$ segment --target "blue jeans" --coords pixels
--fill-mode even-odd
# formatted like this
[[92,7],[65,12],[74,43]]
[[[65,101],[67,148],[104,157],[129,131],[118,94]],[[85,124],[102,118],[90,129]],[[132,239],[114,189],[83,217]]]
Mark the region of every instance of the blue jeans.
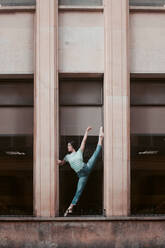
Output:
[[101,145],[97,144],[97,145],[96,149],[91,157],[85,165],[81,170],[77,172],[77,174],[79,178],[76,191],[75,195],[72,201],[72,204],[76,205],[83,191],[88,179],[88,177],[93,168],[98,157],[102,147]]

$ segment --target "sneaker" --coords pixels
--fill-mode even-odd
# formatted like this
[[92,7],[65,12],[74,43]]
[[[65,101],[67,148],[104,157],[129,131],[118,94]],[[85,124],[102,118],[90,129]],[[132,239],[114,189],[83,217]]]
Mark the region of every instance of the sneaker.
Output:
[[64,216],[65,217],[72,214],[72,210],[73,209],[69,208],[65,211]]

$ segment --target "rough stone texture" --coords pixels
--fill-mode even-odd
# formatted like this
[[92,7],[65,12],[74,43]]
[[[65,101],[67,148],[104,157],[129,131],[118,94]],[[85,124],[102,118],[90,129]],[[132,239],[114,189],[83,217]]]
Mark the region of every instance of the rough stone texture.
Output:
[[69,247],[76,248],[125,248],[163,248],[165,243],[165,237],[164,233],[165,227],[165,220],[130,220],[114,220],[110,221],[104,220],[99,221],[93,220],[71,221],[67,220],[65,221],[52,221],[18,221],[0,222],[0,247],[4,248],[65,248]]

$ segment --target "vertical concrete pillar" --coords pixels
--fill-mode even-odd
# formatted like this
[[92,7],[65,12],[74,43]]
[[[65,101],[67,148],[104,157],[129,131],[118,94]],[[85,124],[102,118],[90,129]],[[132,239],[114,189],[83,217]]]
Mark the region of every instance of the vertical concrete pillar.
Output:
[[58,24],[58,0],[37,0],[36,3],[36,58],[35,85],[34,129],[34,211],[36,216],[47,217],[52,217],[58,213],[58,169],[56,165],[56,161],[58,152],[58,62],[57,36]]
[[105,167],[104,172],[104,204],[105,214],[108,216],[113,216],[128,215],[130,210],[130,131],[130,122],[129,118],[130,112],[130,103],[129,90],[130,86],[129,79],[128,52],[128,27],[129,7],[128,0],[104,0],[105,47],[105,65],[104,88],[104,127],[105,131],[104,150],[105,159],[104,163]]

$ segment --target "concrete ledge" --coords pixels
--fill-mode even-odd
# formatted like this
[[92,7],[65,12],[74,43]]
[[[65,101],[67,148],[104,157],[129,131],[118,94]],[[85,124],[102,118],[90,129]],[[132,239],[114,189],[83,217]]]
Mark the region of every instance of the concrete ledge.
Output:
[[24,11],[29,12],[35,12],[36,6],[1,6],[0,4],[0,13],[3,12],[26,12]]
[[[124,218],[126,217],[118,218],[106,218],[102,217],[82,218],[56,218],[52,219],[32,218],[1,218],[0,221],[0,247],[5,248],[82,248],[165,248],[165,238],[164,232],[165,228],[165,217],[162,222],[161,219],[144,219]],[[2,222],[1,220],[7,220],[7,222]]]
[[130,6],[129,8],[130,12],[165,12],[165,7],[160,7],[152,6],[154,7],[150,6]]
[[104,8],[103,6],[87,6],[71,5],[60,5],[59,8],[59,12],[60,10],[63,11],[99,11],[103,12]]
[[28,217],[2,216],[0,218],[0,223],[3,222],[99,222],[97,221],[102,222],[126,221],[124,222],[131,221],[165,221],[165,215],[159,215],[157,216],[115,216],[111,217],[97,216],[86,216],[78,217],[80,216],[70,217],[56,217],[52,218],[40,217],[32,217],[34,216]]

